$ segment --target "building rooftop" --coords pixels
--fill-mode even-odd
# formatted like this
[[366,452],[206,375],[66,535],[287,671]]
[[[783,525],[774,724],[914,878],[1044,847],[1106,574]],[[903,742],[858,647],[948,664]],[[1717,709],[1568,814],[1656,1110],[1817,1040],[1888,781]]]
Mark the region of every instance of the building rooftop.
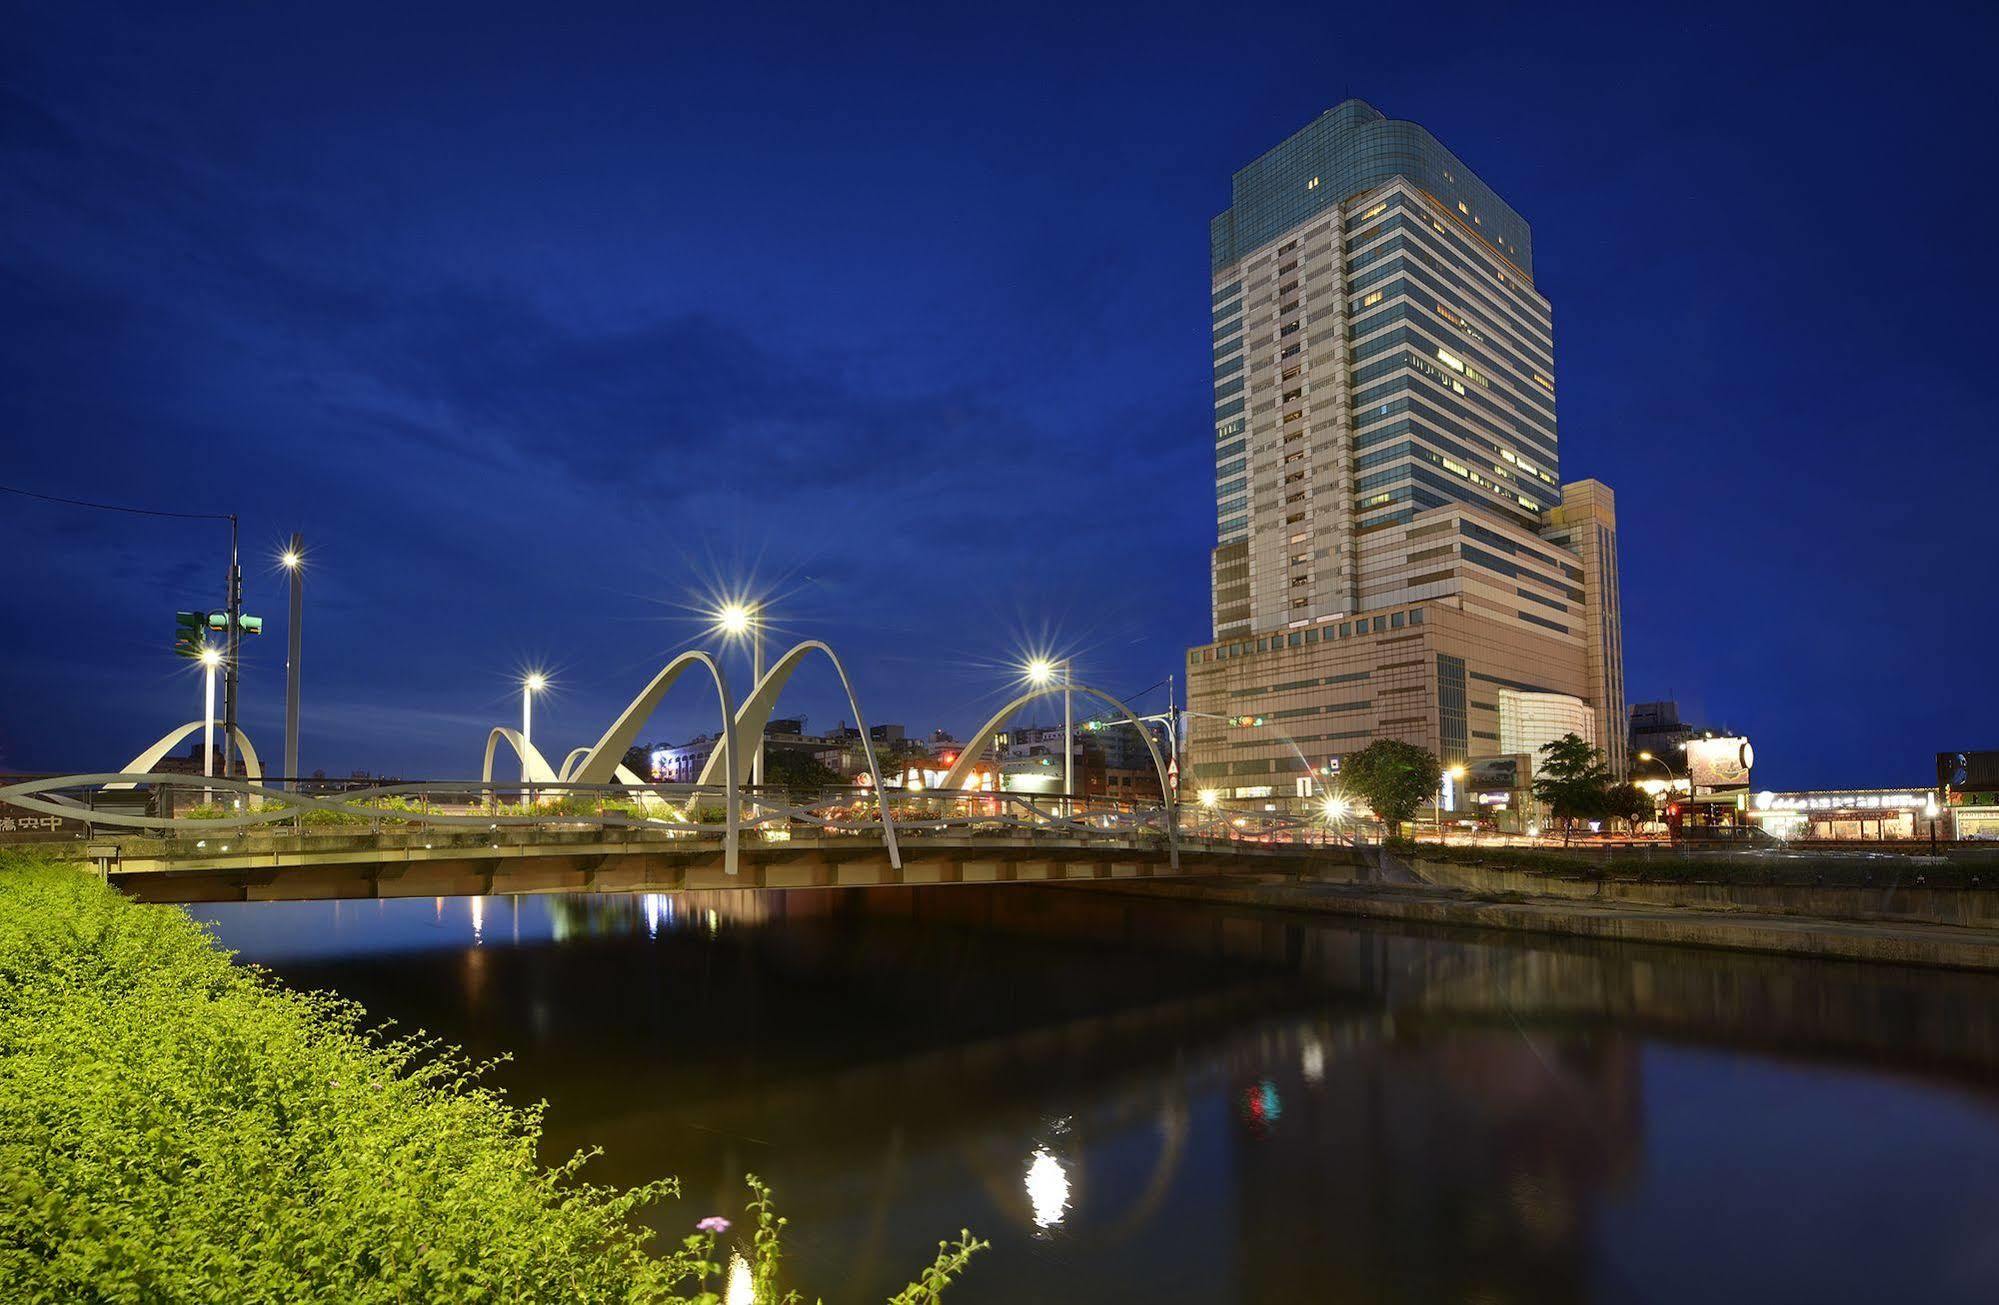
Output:
[[1361,99],[1349,99],[1338,104],[1234,174],[1232,206],[1211,222],[1211,266],[1218,271],[1297,224],[1400,175],[1464,214],[1475,232],[1532,281],[1531,229],[1529,224],[1423,126],[1387,117]]

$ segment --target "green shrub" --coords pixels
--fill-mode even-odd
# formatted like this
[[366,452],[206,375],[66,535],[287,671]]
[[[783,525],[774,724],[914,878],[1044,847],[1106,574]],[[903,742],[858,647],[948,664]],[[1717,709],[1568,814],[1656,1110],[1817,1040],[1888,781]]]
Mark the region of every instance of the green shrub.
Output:
[[[653,1251],[632,1215],[678,1190],[670,1179],[621,1192],[582,1180],[585,1153],[551,1169],[537,1163],[540,1108],[517,1108],[478,1081],[480,1069],[434,1039],[371,1034],[357,1005],[329,995],[290,992],[257,970],[237,967],[182,910],[134,904],[77,868],[0,855],[0,1278],[14,1301],[542,1300],[709,1301],[721,1290],[728,1252],[710,1232],[694,1232],[673,1249]],[[777,1302],[778,1228],[765,1189],[751,1179],[754,1240],[743,1249],[762,1301]],[[963,1234],[898,1301],[929,1302],[981,1245]]]
[[350,812],[320,809],[311,809],[298,816],[304,827],[311,829],[335,827],[366,827],[369,823],[366,818]]

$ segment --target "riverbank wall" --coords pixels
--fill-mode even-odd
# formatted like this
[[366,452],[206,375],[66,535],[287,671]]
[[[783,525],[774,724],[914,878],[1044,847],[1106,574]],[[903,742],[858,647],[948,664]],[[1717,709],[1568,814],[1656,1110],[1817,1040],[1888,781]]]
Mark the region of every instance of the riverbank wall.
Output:
[[1419,856],[1407,862],[1415,876],[1431,886],[1479,895],[1514,894],[1623,905],[1804,916],[1824,919],[1946,925],[1999,931],[1999,888],[1933,887],[1918,882],[1919,872],[1905,869],[1892,877],[1897,881],[1876,886],[1730,883],[1694,878],[1657,879],[1628,877],[1606,872],[1535,870],[1490,864],[1440,860]]
[[[1888,919],[1862,920],[1684,904],[1661,905],[1599,897],[1532,895],[1490,886],[1484,889],[1352,882],[1341,865],[1328,878],[1222,877],[1138,882],[1100,881],[1072,885],[1080,889],[1451,928],[1498,929],[1632,942],[1958,969],[1999,971],[1999,930]],[[1699,888],[1699,884],[1658,887]]]

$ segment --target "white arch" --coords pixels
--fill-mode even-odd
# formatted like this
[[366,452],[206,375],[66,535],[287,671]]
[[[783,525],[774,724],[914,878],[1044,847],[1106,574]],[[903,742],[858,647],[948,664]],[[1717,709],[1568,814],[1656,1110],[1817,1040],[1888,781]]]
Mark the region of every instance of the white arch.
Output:
[[580,758],[587,756],[590,750],[587,746],[573,748],[567,755],[557,773],[565,782],[572,773]]
[[[736,753],[735,709],[724,677],[714,659],[701,650],[689,650],[671,660],[617,718],[569,776],[569,783],[602,786],[615,776],[622,782],[643,783],[622,764],[623,755],[666,692],[689,666],[699,664],[708,671],[718,697],[722,719],[722,753],[733,758]],[[734,766],[725,768],[725,872],[733,876],[737,871],[739,816],[738,785]]]
[[[887,851],[893,868],[900,868],[899,844],[888,809],[882,776],[866,722],[841,661],[831,647],[818,640],[804,640],[790,648],[770,667],[736,714],[735,729],[736,738],[761,739],[779,696],[798,666],[810,652],[820,652],[831,662],[850,704],[879,805]],[[710,752],[697,781],[702,786],[714,784],[716,774],[722,767],[722,751],[718,748]],[[735,783],[741,785],[749,782],[753,749],[746,747],[733,765]]]
[[[152,772],[152,768],[181,742],[195,732],[204,728],[205,722],[198,720],[183,725],[163,736],[124,767],[121,774],[147,774]],[[262,773],[259,758],[249,739],[239,726],[233,730],[233,738],[241,751],[245,777],[251,781],[261,781]],[[136,782],[123,782],[104,785],[107,790],[134,788]]]
[[1152,737],[1151,732],[1129,706],[1109,694],[1079,683],[1051,683],[1033,688],[1004,706],[987,721],[964,746],[958,759],[939,787],[946,790],[960,789],[993,737],[1013,714],[1038,699],[1057,695],[1067,690],[1097,698],[1111,706],[1138,730],[1154,763],[1159,780],[1163,800],[1170,811],[1176,804],[1176,796],[1169,782],[1167,765]]
[[489,786],[493,783],[493,763],[497,745],[503,740],[509,744],[523,763],[527,783],[552,784],[561,782],[544,757],[530,741],[523,738],[519,731],[506,727],[495,727],[490,731],[486,745],[482,770],[482,784]]

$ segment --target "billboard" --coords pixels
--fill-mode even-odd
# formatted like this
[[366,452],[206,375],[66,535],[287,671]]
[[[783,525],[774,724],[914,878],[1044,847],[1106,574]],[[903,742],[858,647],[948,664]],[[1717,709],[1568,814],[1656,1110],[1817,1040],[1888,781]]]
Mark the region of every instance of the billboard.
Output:
[[1946,800],[1952,800],[1965,793],[1999,793],[1999,751],[1977,751],[1946,752],[1937,754],[1937,787],[1946,795]]
[[1745,737],[1691,738],[1686,745],[1686,761],[1688,777],[1695,792],[1747,788],[1754,754],[1749,742]]

